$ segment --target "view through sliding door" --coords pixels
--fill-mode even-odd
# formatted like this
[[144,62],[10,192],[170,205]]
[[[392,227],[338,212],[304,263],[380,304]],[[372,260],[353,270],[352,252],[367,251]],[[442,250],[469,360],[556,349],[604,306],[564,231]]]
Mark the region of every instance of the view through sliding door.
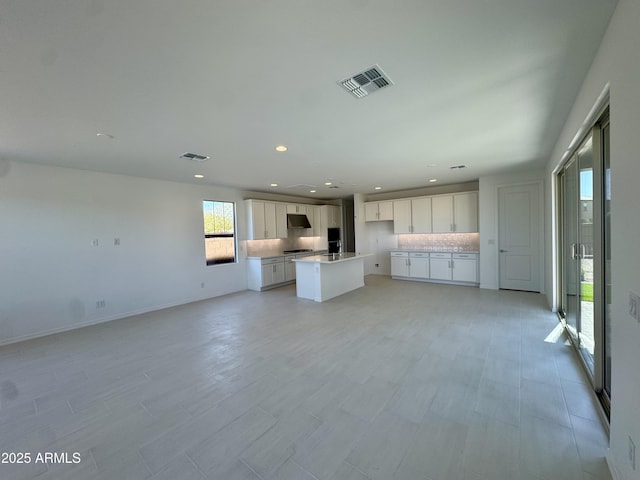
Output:
[[593,193],[593,139],[589,137],[565,167],[562,177],[562,208],[564,243],[563,250],[562,311],[567,329],[583,356],[587,365],[593,374],[593,359],[595,343],[594,328],[594,262]]

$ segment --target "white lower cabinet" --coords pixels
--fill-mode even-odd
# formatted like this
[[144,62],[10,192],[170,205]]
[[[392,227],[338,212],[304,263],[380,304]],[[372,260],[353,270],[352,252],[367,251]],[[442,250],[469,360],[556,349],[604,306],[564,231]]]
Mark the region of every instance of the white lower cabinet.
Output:
[[257,258],[247,258],[248,274],[248,288],[252,290],[260,291],[285,282],[285,265],[284,256],[279,257]]
[[391,252],[391,276],[409,277],[409,256],[408,252]]
[[432,253],[430,257],[430,278],[437,280],[452,280],[451,261],[451,253]]
[[406,277],[420,279],[429,279],[429,253],[413,252],[391,252],[391,274],[395,277]]
[[281,256],[260,258],[258,257],[251,257],[247,258],[248,277],[248,288],[251,290],[260,291],[295,282],[296,278],[296,265],[293,259],[313,255],[318,255],[326,252],[325,249],[320,251],[306,252],[298,254],[292,254]]
[[296,266],[293,260],[297,257],[294,255],[286,255],[284,261],[285,266],[284,270],[285,274],[285,281],[295,280],[296,276]]
[[401,277],[407,279],[426,280],[456,284],[478,284],[478,253],[472,253],[418,252],[396,251],[391,251],[391,277]]
[[429,259],[429,253],[411,252],[409,255],[409,277],[413,278],[424,279],[428,279],[430,270]]
[[275,259],[265,259],[262,263],[262,288],[281,283],[285,281],[285,266],[283,257],[280,257],[276,262]]
[[452,280],[464,282],[477,282],[477,254],[453,254],[452,259]]

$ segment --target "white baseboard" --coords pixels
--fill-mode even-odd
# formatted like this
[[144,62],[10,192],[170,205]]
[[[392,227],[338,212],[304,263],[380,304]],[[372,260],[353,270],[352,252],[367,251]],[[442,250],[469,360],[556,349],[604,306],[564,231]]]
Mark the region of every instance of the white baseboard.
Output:
[[233,293],[237,293],[234,291],[217,294],[209,297],[198,297],[183,301],[180,301],[166,304],[147,307],[140,309],[92,319],[88,321],[70,324],[38,332],[0,340],[0,347],[3,346],[30,340],[61,333],[103,323],[126,318],[147,313],[187,304]]

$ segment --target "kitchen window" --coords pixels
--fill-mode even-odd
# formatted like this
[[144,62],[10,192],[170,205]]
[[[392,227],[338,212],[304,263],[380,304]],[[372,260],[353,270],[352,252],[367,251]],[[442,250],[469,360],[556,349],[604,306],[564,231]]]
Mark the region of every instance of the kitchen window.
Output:
[[235,215],[235,204],[231,202],[204,200],[203,205],[204,229],[206,264],[211,265],[236,263]]

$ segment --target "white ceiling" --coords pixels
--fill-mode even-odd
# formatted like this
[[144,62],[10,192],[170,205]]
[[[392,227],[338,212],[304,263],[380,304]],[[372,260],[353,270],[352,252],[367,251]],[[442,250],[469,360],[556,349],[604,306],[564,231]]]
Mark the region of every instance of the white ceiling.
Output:
[[[608,0],[244,0],[0,0],[0,158],[180,181],[205,183],[319,198],[338,197],[356,192],[373,193],[376,185],[387,191],[428,186],[428,178],[438,178],[440,184],[468,181],[491,172],[544,166],[598,46],[617,1]],[[377,63],[396,84],[359,100],[346,93],[336,82]],[[185,151],[212,156],[202,165],[178,157]],[[329,178],[341,188],[330,190],[322,184]],[[318,193],[310,194],[310,187],[296,188],[292,185],[316,185]],[[284,154],[273,150],[280,143],[290,147]],[[465,170],[449,170],[450,165],[467,164]],[[203,181],[192,178],[195,172],[205,174]]]

